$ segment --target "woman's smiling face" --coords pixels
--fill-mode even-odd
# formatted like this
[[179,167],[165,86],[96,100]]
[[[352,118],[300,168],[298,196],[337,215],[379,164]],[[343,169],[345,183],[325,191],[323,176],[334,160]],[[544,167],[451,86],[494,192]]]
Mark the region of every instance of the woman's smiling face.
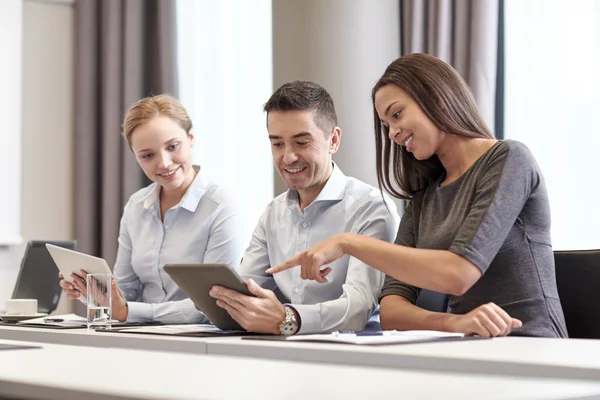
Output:
[[408,95],[404,90],[393,84],[389,84],[380,88],[375,95],[375,106],[378,115],[383,124],[389,129],[389,139],[400,145],[406,147],[407,151],[411,152],[417,160],[426,160],[436,154],[443,139],[444,135],[427,116],[413,98]]

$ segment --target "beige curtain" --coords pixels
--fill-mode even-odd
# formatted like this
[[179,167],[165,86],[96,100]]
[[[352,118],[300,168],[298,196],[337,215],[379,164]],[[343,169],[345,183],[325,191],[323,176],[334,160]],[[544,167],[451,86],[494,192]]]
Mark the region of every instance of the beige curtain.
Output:
[[499,33],[501,10],[501,0],[401,0],[401,32],[402,54],[407,54],[420,52],[434,55],[454,66],[471,87],[483,116],[491,129],[495,129],[497,95],[502,88],[497,86],[499,53],[499,40],[503,39]]
[[175,0],[81,0],[76,2],[75,129],[74,147],[75,157],[75,180],[74,184],[75,224],[74,229],[79,251],[104,257],[112,267],[116,255],[119,224],[124,204],[132,193],[148,183],[120,134],[122,120],[129,105],[145,96],[166,92],[177,95]]

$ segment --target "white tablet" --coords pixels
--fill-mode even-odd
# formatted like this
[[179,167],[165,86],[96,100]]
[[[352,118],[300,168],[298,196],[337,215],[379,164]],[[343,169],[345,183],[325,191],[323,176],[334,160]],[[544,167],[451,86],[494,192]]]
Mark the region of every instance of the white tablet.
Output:
[[82,270],[90,274],[98,273],[101,274],[110,274],[112,273],[108,265],[104,259],[50,244],[45,244],[51,256],[64,278],[68,282],[72,282],[71,274],[80,275],[80,271]]

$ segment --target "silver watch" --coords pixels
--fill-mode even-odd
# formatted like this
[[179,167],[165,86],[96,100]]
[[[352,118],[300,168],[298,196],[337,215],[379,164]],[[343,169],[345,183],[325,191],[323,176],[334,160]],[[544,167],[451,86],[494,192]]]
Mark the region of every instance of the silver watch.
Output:
[[296,334],[299,328],[294,311],[289,307],[285,306],[286,316],[284,320],[279,327],[281,335],[286,336],[290,336]]

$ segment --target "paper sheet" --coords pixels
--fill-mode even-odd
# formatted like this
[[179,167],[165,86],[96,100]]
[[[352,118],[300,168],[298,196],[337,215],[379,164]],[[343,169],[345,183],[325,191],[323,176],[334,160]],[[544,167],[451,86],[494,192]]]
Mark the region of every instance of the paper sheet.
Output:
[[453,338],[460,338],[465,336],[461,333],[455,333],[435,331],[418,331],[389,331],[367,332],[335,332],[328,334],[315,334],[292,336],[287,338],[286,341],[316,341],[365,345],[376,344],[414,343],[432,341]]
[[17,324],[25,324],[30,325],[35,324],[49,326],[81,326],[83,327],[87,325],[87,321],[86,318],[79,316],[75,314],[66,314],[64,315],[51,315],[38,318],[30,319],[17,322]]

